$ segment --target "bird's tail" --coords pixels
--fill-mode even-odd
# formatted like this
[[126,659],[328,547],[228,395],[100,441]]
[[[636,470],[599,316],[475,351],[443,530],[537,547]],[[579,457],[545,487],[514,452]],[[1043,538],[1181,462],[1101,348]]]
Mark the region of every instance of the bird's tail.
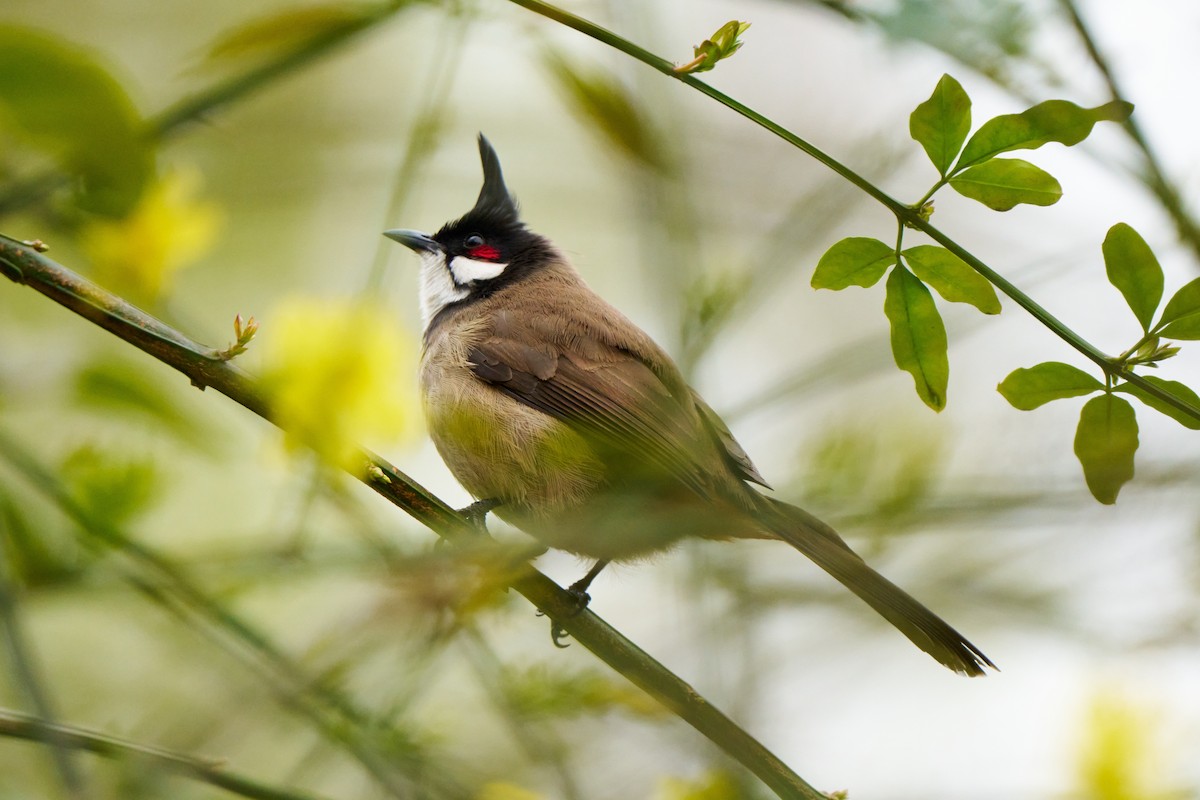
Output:
[[831,527],[802,509],[756,493],[758,514],[763,523],[771,532],[797,549],[862,599],[921,649],[950,669],[969,676],[983,675],[985,666],[997,669],[987,656],[944,621],[908,594],[866,564]]

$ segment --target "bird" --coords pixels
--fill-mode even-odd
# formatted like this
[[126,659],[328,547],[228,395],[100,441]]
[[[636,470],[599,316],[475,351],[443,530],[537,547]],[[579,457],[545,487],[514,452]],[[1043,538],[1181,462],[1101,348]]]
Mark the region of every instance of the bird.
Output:
[[482,133],[477,137],[484,181],[474,207],[433,234],[408,229],[386,230],[383,235],[413,250],[419,258],[419,300],[424,331],[419,378],[421,398],[430,436],[451,473],[473,498],[472,512],[492,513],[550,547],[595,560],[595,565],[570,590],[586,605],[588,585],[610,561],[636,561],[666,549],[684,539],[782,539],[863,600],[916,645],[950,670],[974,677],[996,667],[986,655],[942,619],[867,564],[834,529],[810,513],[758,490],[771,488],[721,418],[689,384],[669,354],[632,321],[592,290],[558,247],[523,223],[515,197],[506,186],[497,152]]

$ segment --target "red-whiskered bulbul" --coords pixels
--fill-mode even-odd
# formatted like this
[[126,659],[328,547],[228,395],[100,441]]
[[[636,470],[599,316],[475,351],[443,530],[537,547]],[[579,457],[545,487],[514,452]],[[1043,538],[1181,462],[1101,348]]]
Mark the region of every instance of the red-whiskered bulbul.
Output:
[[865,601],[918,646],[948,668],[967,675],[980,675],[992,662],[948,624],[867,565],[832,528],[800,508],[766,497],[749,484],[768,485],[721,419],[687,383],[671,358],[643,331],[586,286],[577,271],[548,239],[526,228],[503,178],[498,156],[486,138],[478,136],[485,182],[473,209],[432,236],[408,229],[385,232],[420,256],[420,304],[425,327],[420,382],[430,434],[450,470],[471,495],[495,509],[496,514],[550,546],[597,559],[597,565],[574,588],[582,598],[589,582],[608,561],[635,559],[666,548],[683,537],[780,539],[790,544]]

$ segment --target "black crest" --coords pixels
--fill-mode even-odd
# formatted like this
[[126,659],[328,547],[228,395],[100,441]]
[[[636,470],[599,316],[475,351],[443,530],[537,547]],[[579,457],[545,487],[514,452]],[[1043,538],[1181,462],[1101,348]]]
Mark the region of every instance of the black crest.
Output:
[[518,220],[518,209],[515,201],[505,184],[498,155],[493,147],[481,132],[478,137],[478,142],[484,177],[483,186],[472,212],[514,221]]

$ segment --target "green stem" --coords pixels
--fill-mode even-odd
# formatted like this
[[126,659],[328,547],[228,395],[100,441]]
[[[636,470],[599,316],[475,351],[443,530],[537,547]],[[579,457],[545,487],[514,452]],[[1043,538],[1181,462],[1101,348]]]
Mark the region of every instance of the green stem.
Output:
[[38,742],[54,741],[61,746],[92,753],[106,758],[129,761],[156,769],[185,776],[223,789],[231,793],[256,800],[316,800],[315,796],[294,791],[281,789],[255,781],[223,768],[220,761],[202,759],[70,726],[49,722],[0,708],[0,736]]
[[513,3],[571,28],[612,47],[708,96],[804,152],[861,190],[892,212],[903,225],[922,231],[965,262],[1064,341],[1098,366],[1106,375],[1119,376],[1165,403],[1200,422],[1200,408],[1154,385],[1122,366],[1077,334],[1017,287],[919,215],[917,211],[895,199],[839,161],[784,127],[742,103],[690,75],[676,74],[670,62],[594,23],[539,0],[508,0]]
[[1148,342],[1158,337],[1158,333],[1154,331],[1146,333],[1132,346],[1115,358],[1114,361],[1117,365],[1124,365],[1126,361],[1144,345]]
[[943,176],[928,190],[924,196],[911,206],[918,211],[924,207],[932,198],[934,194],[949,183],[950,176]]
[[[14,681],[23,691],[28,701],[39,718],[52,722],[58,717],[27,637],[19,607],[17,579],[10,567],[15,549],[8,546],[8,533],[16,524],[12,509],[5,503],[0,509],[0,621]],[[77,800],[92,796],[68,747],[55,734],[49,733],[39,740],[47,745],[61,784],[67,795]]]
[[[1144,173],[1141,177],[1174,222],[1179,236],[1191,249],[1194,257],[1200,259],[1200,225],[1188,209],[1180,191],[1168,178],[1158,158],[1137,121],[1137,116],[1132,116],[1121,125],[1136,147],[1141,151]],[[1061,0],[1062,7],[1094,64],[1104,80],[1113,100],[1125,99],[1108,60],[1101,51],[1073,0]]]

